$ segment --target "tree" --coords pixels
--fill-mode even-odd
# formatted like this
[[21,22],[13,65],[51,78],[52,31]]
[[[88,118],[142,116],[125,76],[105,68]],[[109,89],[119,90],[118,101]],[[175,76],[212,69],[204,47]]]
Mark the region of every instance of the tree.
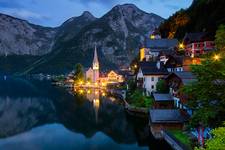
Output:
[[83,66],[79,63],[78,64],[77,63],[75,67],[75,71],[74,78],[75,82],[83,81],[84,79]]
[[220,50],[225,51],[225,25],[220,25],[217,31],[216,32],[215,39],[216,37],[215,42],[216,46],[218,50]]
[[221,56],[219,60],[215,60],[213,56],[215,55],[213,54],[209,56],[203,61],[201,65],[195,65],[191,66],[192,72],[196,75],[197,79],[197,81],[191,84],[184,86],[183,91],[185,93],[189,96],[188,103],[189,107],[194,108],[195,110],[192,117],[191,118],[190,122],[192,126],[198,125],[200,123],[206,126],[210,126],[214,127],[220,125],[221,125],[222,121],[225,120],[225,85],[225,57],[224,57],[221,52],[220,56]]
[[169,89],[165,81],[166,80],[159,80],[156,85],[156,88],[157,92],[162,93],[168,93],[169,91]]
[[137,73],[139,68],[138,64],[140,59],[140,54],[139,54],[131,61],[130,66],[131,70],[136,74]]
[[225,148],[225,125],[225,123],[223,127],[219,127],[213,130],[212,131],[213,138],[206,141],[206,145],[205,143],[206,147],[204,148],[197,148],[194,150],[212,150],[216,149],[217,150],[221,150]]

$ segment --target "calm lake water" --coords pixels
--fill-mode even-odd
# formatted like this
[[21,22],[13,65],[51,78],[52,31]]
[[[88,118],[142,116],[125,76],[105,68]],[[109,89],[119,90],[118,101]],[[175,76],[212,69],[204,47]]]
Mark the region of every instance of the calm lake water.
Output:
[[18,79],[7,79],[5,82],[2,77],[0,80],[0,150],[105,150],[148,150],[146,149],[156,150],[160,149],[169,150],[169,146],[164,141],[155,141],[149,133],[148,124],[148,120],[143,120],[135,119],[127,115],[124,111],[121,101],[111,97],[101,96],[105,94],[103,91],[86,91],[88,94],[84,94],[85,91],[77,91],[83,94],[72,94],[62,88],[52,86],[49,81],[45,81]]

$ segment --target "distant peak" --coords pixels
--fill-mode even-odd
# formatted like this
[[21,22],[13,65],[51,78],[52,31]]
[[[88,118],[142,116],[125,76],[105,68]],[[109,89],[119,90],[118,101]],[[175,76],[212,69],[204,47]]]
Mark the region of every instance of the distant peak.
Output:
[[137,6],[133,4],[127,3],[126,4],[116,5],[115,8],[119,8],[126,9],[130,8],[137,9]]
[[96,18],[88,11],[84,11],[81,16],[83,17],[92,18]]
[[133,4],[127,3],[119,6],[126,7],[130,7],[137,8],[137,6]]

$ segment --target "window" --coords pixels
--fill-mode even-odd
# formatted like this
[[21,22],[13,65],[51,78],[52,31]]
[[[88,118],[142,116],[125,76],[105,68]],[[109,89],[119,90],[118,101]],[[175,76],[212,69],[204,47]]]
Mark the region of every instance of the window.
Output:
[[154,89],[154,85],[152,85],[151,88]]
[[154,81],[154,77],[151,77],[151,81]]

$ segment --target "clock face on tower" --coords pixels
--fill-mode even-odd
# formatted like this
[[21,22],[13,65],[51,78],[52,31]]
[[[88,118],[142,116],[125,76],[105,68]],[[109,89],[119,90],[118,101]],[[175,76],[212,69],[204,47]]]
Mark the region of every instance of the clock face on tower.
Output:
[[99,68],[99,64],[98,63],[94,63],[93,66],[93,70],[98,70]]

